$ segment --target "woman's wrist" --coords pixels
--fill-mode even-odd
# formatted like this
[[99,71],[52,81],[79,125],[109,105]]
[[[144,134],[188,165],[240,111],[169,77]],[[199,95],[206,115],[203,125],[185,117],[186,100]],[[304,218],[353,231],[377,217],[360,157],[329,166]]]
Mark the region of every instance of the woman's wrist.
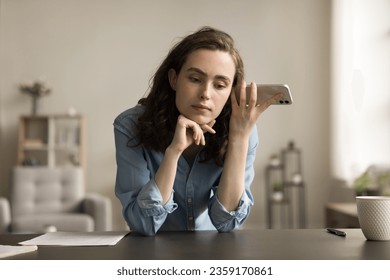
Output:
[[178,159],[181,155],[183,151],[181,151],[178,149],[177,149],[171,145],[170,145],[166,148],[165,152],[165,156],[168,156],[172,158],[176,158]]
[[243,133],[239,134],[230,133],[229,136],[229,144],[236,145],[234,144],[240,145],[247,144],[249,140],[250,134],[247,135]]

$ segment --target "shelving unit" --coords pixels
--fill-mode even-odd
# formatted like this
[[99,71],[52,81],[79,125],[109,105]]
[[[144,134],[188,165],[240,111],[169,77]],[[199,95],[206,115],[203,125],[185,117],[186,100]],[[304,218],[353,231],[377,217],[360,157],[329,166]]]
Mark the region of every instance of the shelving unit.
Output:
[[305,184],[303,179],[301,151],[295,147],[293,142],[290,142],[287,148],[282,150],[280,156],[274,156],[266,167],[265,173],[267,202],[267,218],[268,228],[305,228]]
[[267,218],[268,228],[281,228],[287,223],[288,211],[288,201],[285,194],[285,190],[283,186],[283,167],[281,163],[267,165],[265,173],[266,184],[267,206]]
[[51,167],[72,165],[85,167],[85,151],[84,147],[85,139],[84,135],[85,125],[84,117],[80,115],[40,115],[36,116],[21,116],[19,122],[18,158],[17,165],[34,166],[47,166]]

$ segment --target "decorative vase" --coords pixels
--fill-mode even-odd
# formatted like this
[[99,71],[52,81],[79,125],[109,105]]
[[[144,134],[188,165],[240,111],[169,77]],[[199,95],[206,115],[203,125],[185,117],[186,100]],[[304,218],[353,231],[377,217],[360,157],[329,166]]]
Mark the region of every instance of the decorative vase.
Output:
[[36,115],[40,113],[41,102],[40,97],[36,96],[32,96],[32,115]]
[[273,200],[276,202],[281,202],[283,200],[283,196],[284,196],[282,191],[277,191],[273,193],[272,196]]

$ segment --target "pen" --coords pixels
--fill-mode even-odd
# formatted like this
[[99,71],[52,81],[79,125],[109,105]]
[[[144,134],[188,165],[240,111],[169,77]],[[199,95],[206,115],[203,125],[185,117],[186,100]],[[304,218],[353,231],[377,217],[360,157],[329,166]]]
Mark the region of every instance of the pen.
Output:
[[327,230],[328,232],[336,235],[339,236],[345,237],[346,235],[346,233],[342,231],[335,229],[331,228],[327,228]]

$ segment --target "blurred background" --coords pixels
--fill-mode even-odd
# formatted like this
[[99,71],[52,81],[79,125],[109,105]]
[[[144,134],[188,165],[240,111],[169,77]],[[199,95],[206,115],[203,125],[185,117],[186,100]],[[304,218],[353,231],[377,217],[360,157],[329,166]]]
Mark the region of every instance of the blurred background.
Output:
[[390,163],[390,83],[388,77],[390,70],[390,0],[361,1],[341,0],[249,0],[245,1],[225,0],[205,1],[159,0],[33,0],[0,0],[0,196],[9,196],[11,170],[17,163],[19,116],[31,114],[31,98],[20,93],[19,84],[38,80],[45,81],[52,91],[40,101],[40,114],[81,114],[85,119],[85,164],[86,188],[111,197],[113,205],[113,229],[125,229],[119,204],[114,195],[116,165],[112,122],[119,113],[132,106],[147,92],[152,75],[174,43],[203,26],[208,25],[224,30],[234,38],[244,60],[247,82],[289,84],[294,100],[292,106],[272,106],[257,121],[260,143],[255,164],[256,176],[252,186],[255,204],[245,226],[266,228],[268,208],[267,189],[267,166],[273,166],[292,140],[301,160],[299,183],[304,187],[304,199],[295,203],[304,205],[305,222],[303,226],[312,228],[325,226],[325,208],[329,202],[353,202],[355,195],[353,181],[371,165],[386,165]]

